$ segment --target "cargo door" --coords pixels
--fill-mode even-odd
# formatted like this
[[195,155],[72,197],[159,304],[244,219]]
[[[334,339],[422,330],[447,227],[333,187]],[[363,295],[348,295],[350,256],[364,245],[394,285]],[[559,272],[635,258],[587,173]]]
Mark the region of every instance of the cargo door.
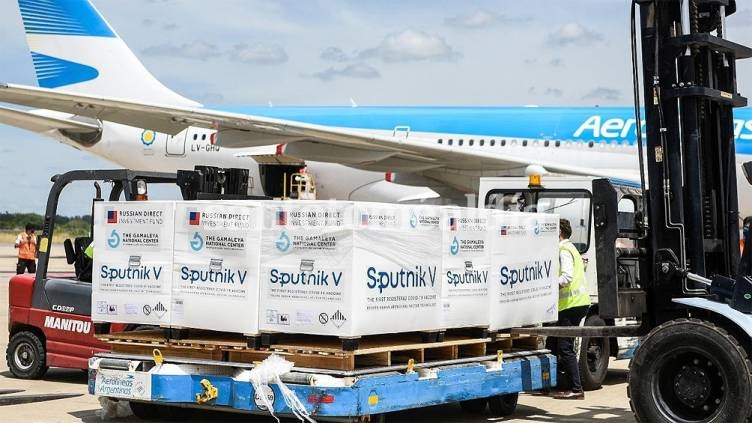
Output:
[[181,156],[185,155],[185,146],[188,129],[173,136],[168,135],[166,145],[166,154],[169,156]]

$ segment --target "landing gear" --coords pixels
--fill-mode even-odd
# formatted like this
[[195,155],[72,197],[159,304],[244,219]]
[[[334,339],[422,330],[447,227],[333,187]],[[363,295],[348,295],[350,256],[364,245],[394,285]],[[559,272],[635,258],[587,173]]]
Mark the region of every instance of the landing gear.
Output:
[[737,339],[721,328],[709,322],[696,319],[676,319],[657,327],[642,339],[630,366],[628,391],[631,407],[639,422],[718,422],[745,421],[752,413],[752,364]]

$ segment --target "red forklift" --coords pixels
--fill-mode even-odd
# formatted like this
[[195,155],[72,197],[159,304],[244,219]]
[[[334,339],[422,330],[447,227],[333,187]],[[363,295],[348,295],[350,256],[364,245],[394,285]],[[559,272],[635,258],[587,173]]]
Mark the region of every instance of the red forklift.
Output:
[[129,330],[152,329],[133,325],[92,322],[90,318],[92,289],[91,282],[92,260],[83,253],[91,241],[91,237],[65,239],[63,243],[67,263],[72,266],[72,272],[57,274],[48,272],[51,247],[54,239],[55,219],[61,194],[66,187],[73,183],[93,183],[95,191],[93,202],[102,201],[102,183],[111,184],[108,201],[142,201],[148,199],[147,188],[156,185],[175,185],[174,197],[187,200],[230,199],[259,199],[247,195],[249,178],[247,169],[223,169],[197,165],[194,171],[180,171],[176,174],[119,169],[111,170],[76,170],[54,176],[51,180],[53,184],[48,197],[42,231],[38,241],[38,264],[36,274],[24,274],[11,277],[9,284],[9,341],[6,357],[8,367],[15,377],[27,379],[41,378],[50,367],[57,367],[87,370],[88,359],[97,353],[111,350],[107,344],[98,340],[95,335]]
[[73,272],[58,274],[48,272],[51,246],[54,240],[55,223],[60,196],[65,188],[75,182],[93,182],[96,193],[94,201],[102,201],[101,182],[108,182],[113,184],[108,198],[112,201],[146,199],[148,185],[158,183],[176,183],[176,175],[125,170],[77,170],[54,176],[46,207],[43,228],[38,240],[38,265],[36,274],[24,274],[11,277],[9,284],[9,341],[6,357],[8,366],[12,374],[18,378],[33,379],[41,378],[49,367],[88,369],[88,359],[96,353],[110,350],[109,346],[95,338],[95,332],[121,331],[131,329],[126,325],[115,325],[95,329],[90,317],[91,303],[91,271],[92,261],[83,253],[91,241],[91,236],[63,240],[67,263],[73,267]]

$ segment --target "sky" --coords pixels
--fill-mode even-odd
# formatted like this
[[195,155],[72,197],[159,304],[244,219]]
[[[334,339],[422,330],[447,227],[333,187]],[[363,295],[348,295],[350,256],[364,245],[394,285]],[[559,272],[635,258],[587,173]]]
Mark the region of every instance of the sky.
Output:
[[[109,22],[156,78],[175,91],[207,105],[350,105],[351,99],[359,105],[628,105],[632,103],[629,40],[629,0],[556,0],[436,1],[386,0],[375,2],[334,0],[282,1],[230,0],[92,0]],[[21,130],[0,126],[0,155],[6,160],[0,171],[3,183],[0,192],[0,211],[43,211],[51,174],[78,168],[108,168],[114,165],[67,146]],[[0,0],[0,81],[36,85],[16,0]],[[742,9],[727,20],[730,39],[752,46],[752,9]],[[63,198],[62,214],[83,214],[91,189],[85,186]],[[752,92],[752,65],[741,63],[737,71],[740,92]]]

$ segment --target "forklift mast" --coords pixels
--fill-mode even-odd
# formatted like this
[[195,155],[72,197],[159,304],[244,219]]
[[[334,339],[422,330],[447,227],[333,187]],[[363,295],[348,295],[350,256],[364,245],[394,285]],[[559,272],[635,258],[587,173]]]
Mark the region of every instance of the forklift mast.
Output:
[[639,19],[641,31],[643,94],[646,125],[645,137],[647,178],[649,189],[647,193],[647,219],[649,227],[644,242],[649,270],[653,274],[641,283],[647,294],[648,310],[654,325],[672,317],[672,298],[709,295],[710,280],[717,277],[736,278],[739,261],[739,217],[733,119],[733,108],[747,105],[747,99],[737,93],[736,60],[752,56],[752,49],[726,40],[725,18],[736,10],[735,0],[635,0],[640,5]]

